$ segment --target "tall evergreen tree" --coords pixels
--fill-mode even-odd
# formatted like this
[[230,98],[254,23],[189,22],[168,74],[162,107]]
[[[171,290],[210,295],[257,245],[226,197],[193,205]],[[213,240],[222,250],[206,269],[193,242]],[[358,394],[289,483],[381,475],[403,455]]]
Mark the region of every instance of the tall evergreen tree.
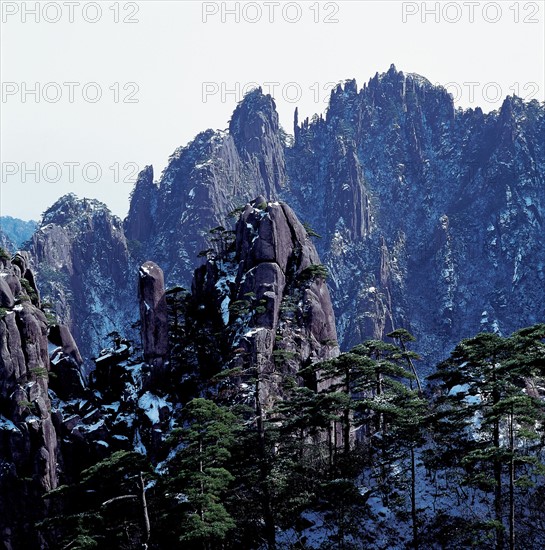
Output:
[[151,467],[146,457],[136,452],[119,451],[82,472],[80,482],[70,486],[62,486],[50,492],[46,497],[50,502],[51,509],[61,509],[65,513],[45,520],[39,526],[45,538],[52,544],[61,547],[85,549],[90,548],[116,548],[130,550],[140,549],[147,544],[153,534],[146,493],[146,480],[150,479]]
[[539,438],[536,430],[543,416],[543,401],[532,398],[527,392],[527,379],[543,369],[545,358],[543,342],[545,334],[542,324],[532,328],[522,330],[508,338],[493,334],[484,333],[461,342],[452,353],[450,359],[439,366],[437,372],[429,378],[442,382],[443,393],[436,416],[438,428],[446,435],[443,445],[448,438],[455,440],[465,475],[465,482],[493,495],[493,526],[498,550],[505,547],[505,487],[507,483],[509,508],[508,521],[508,544],[511,549],[515,548],[516,533],[515,506],[516,475],[519,468],[527,470],[531,464],[538,466],[537,458],[528,454],[528,443]]
[[187,404],[182,413],[183,427],[174,430],[172,438],[177,445],[175,455],[168,463],[169,476],[166,480],[165,491],[174,496],[177,506],[170,510],[165,519],[171,526],[174,521],[179,525],[179,539],[181,543],[205,550],[221,547],[235,524],[222,501],[222,499],[234,477],[225,467],[230,457],[230,449],[234,442],[234,435],[237,428],[237,420],[234,414],[211,401],[198,397]]

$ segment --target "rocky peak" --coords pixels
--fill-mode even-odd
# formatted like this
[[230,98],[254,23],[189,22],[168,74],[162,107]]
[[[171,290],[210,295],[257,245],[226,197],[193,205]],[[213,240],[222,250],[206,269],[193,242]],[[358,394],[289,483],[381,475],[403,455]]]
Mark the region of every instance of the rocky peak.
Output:
[[156,206],[158,188],[153,179],[153,166],[146,166],[139,174],[132,195],[129,213],[124,222],[124,226],[125,234],[128,240],[142,242],[146,240],[152,231],[154,220],[153,214]]
[[40,227],[51,223],[63,226],[66,226],[78,221],[82,217],[86,218],[97,212],[109,212],[106,205],[95,199],[90,199],[86,198],[80,199],[73,192],[63,196],[59,199],[49,208],[43,214]]
[[233,136],[238,149],[241,151],[246,150],[250,152],[255,146],[254,141],[257,142],[266,134],[278,134],[279,130],[279,118],[276,109],[276,104],[272,96],[263,94],[261,86],[247,93],[243,99],[237,106],[234,111],[229,124],[229,132]]
[[[105,335],[114,330],[120,330],[127,336],[131,335],[130,322],[136,320],[136,299],[133,286],[126,273],[133,267],[121,221],[101,202],[88,199],[78,199],[73,193],[60,198],[45,214],[31,241],[30,252],[37,269],[44,295],[55,305],[55,312],[60,322],[67,325],[80,345],[83,356],[89,358],[103,348]],[[121,300],[134,307],[134,319],[127,318],[127,314],[118,307]]]
[[286,176],[283,153],[283,144],[280,132],[279,119],[274,99],[269,95],[264,95],[261,88],[257,88],[246,95],[236,108],[232,116],[229,127],[229,131],[233,138],[242,160],[250,162],[254,156],[258,165],[259,173],[263,181],[266,196],[275,198],[285,184]]
[[321,264],[315,248],[306,230],[288,205],[282,202],[270,202],[260,196],[245,207],[236,226],[234,247],[231,252],[211,260],[196,273],[194,285],[194,300],[204,308],[203,316],[217,317],[217,324],[222,323],[229,338],[228,349],[235,350],[230,360],[230,365],[253,365],[269,380],[262,388],[262,402],[270,405],[282,392],[281,387],[287,376],[297,376],[300,369],[304,366],[336,356],[338,352],[334,316],[330,296],[325,280],[327,271]]
[[157,369],[163,367],[168,355],[168,324],[167,307],[163,272],[159,266],[153,262],[148,261],[139,268],[139,280],[138,284],[140,305],[141,331],[144,359],[149,364]]
[[286,182],[283,142],[274,100],[257,89],[247,94],[234,111],[227,131],[207,130],[199,134],[188,145],[178,148],[172,155],[156,186],[153,182],[151,167],[146,168],[140,175],[132,196],[130,213],[125,222],[126,234],[139,262],[153,257],[164,269],[167,281],[189,285],[196,262],[197,255],[206,245],[205,236],[212,227],[228,224],[228,213],[259,194],[276,198]]

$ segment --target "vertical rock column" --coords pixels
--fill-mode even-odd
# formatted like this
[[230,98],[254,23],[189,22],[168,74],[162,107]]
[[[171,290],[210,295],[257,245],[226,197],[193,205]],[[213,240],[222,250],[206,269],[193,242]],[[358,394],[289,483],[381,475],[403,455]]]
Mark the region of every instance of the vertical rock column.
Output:
[[163,272],[159,266],[153,262],[147,261],[139,268],[139,291],[141,326],[141,336],[144,356],[144,360],[154,368],[154,374],[158,374],[163,370],[168,354],[168,317]]
[[28,256],[19,253],[13,260],[0,259],[0,512],[0,547],[5,548],[38,548],[32,527],[44,512],[44,501],[40,498],[46,492],[57,487],[58,441],[51,414],[51,403],[48,392],[50,366],[49,362],[46,318],[43,312],[32,304],[40,301],[34,282],[34,276],[27,264]]

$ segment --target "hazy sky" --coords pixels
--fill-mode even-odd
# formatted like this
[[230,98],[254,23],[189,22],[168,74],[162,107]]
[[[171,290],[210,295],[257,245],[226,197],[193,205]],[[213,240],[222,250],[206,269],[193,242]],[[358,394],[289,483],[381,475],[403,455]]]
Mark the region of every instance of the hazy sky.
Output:
[[324,111],[332,83],[355,77],[360,87],[377,72],[385,72],[393,62],[403,72],[416,72],[449,88],[460,107],[482,107],[486,112],[499,107],[504,96],[514,94],[544,101],[545,1],[508,1],[412,2],[391,1],[306,2],[192,2],[188,1],[86,2],[2,2],[1,51],[1,214],[35,219],[61,195],[70,192],[104,201],[117,215],[124,216],[128,209],[128,198],[137,171],[147,164],[153,164],[157,180],[171,153],[206,128],[224,128],[244,90],[260,84],[275,97],[283,127],[291,134],[294,108],[299,106],[300,118]]

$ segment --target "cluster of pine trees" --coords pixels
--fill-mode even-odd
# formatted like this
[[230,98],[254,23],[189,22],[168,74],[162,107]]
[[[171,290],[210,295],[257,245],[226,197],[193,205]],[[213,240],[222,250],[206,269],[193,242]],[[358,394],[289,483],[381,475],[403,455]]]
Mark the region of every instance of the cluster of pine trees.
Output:
[[[424,385],[418,378],[415,362],[419,358],[409,348],[413,336],[401,329],[389,335],[391,342],[367,341],[335,359],[306,368],[300,374],[302,380],[286,379],[283,399],[271,410],[263,410],[259,392],[260,374],[256,369],[243,373],[224,372],[208,381],[209,388],[184,406],[163,451],[164,460],[156,465],[137,452],[118,452],[83,472],[78,483],[48,493],[49,518],[38,526],[44,537],[56,540],[60,549],[114,548],[265,549],[296,548],[474,548],[545,548],[544,405],[540,384],[545,376],[545,324],[520,330],[509,337],[483,333],[461,342]],[[224,385],[232,388],[232,376],[237,376],[239,393],[220,391]]]

